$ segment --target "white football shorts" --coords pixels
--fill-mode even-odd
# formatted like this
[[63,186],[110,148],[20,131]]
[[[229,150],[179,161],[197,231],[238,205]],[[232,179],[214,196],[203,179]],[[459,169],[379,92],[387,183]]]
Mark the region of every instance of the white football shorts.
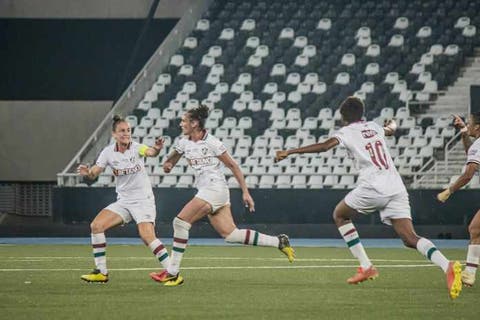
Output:
[[391,219],[395,219],[406,218],[411,219],[411,210],[409,202],[409,194],[405,191],[392,195],[384,195],[378,192],[374,189],[362,186],[358,186],[345,196],[345,203],[350,207],[363,214],[369,214],[379,210],[381,221],[387,225],[391,225]]
[[196,197],[209,203],[212,209],[211,215],[215,213],[221,208],[225,206],[230,205],[230,194],[228,186],[224,185],[210,185],[212,186],[204,187],[200,188],[195,196]]
[[149,222],[155,224],[156,214],[156,207],[154,199],[155,197],[151,196],[144,200],[128,200],[120,199],[106,207],[105,209],[113,212],[119,215],[123,220],[125,224],[129,223],[133,219],[136,223]]

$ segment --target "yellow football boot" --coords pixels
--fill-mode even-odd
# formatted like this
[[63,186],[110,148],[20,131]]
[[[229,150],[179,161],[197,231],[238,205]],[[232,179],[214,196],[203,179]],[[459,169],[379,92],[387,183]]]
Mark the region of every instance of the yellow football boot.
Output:
[[294,261],[295,257],[295,251],[290,245],[288,236],[284,234],[282,234],[277,236],[279,240],[279,244],[278,249],[287,256],[288,259],[290,263]]
[[101,270],[95,269],[90,273],[85,275],[81,275],[81,279],[87,282],[93,282],[104,283],[108,282],[108,274],[104,274],[99,271]]

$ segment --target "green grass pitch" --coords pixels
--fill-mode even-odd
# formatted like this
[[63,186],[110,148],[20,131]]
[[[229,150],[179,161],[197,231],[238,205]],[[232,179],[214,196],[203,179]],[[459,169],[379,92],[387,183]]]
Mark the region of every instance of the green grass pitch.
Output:
[[[80,275],[91,271],[93,262],[89,245],[1,245],[0,250],[0,319],[243,319],[472,319],[479,316],[480,287],[464,288],[459,298],[452,302],[448,297],[444,276],[441,270],[422,258],[416,251],[407,249],[366,249],[381,273],[379,278],[356,286],[348,285],[345,280],[355,272],[356,264],[347,248],[296,248],[298,259],[291,265],[277,249],[257,248],[237,246],[188,246],[183,263],[185,283],[179,287],[168,288],[150,280],[148,273],[158,269],[158,264],[146,247],[138,245],[112,245],[106,248],[111,280],[106,284],[91,284],[80,281]],[[466,250],[443,250],[450,259],[464,260]]]

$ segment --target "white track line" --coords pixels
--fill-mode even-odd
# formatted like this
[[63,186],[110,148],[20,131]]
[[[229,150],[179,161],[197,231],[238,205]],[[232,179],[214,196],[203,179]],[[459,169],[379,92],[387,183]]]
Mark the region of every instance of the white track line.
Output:
[[[211,266],[189,267],[183,267],[182,270],[232,270],[255,269],[309,269],[332,268],[354,268],[358,265],[309,265],[301,266],[293,265],[291,266]],[[85,268],[54,268],[50,269],[34,268],[21,268],[17,269],[0,269],[0,272],[39,272],[46,271],[44,272],[57,271],[85,271]],[[435,264],[421,264],[419,265],[375,265],[379,268],[406,268],[429,267],[435,267]],[[158,268],[113,268],[109,271],[153,271],[158,270]]]

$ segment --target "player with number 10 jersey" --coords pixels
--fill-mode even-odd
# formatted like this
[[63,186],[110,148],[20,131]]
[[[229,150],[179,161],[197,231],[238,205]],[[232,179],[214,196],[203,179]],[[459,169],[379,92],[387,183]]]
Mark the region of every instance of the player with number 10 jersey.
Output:
[[333,214],[335,223],[351,252],[359,261],[360,266],[355,274],[346,281],[351,284],[357,284],[366,280],[375,278],[379,275],[366,253],[351,219],[358,213],[368,214],[379,210],[382,222],[392,226],[407,247],[416,249],[445,272],[449,294],[452,299],[457,298],[462,288],[461,281],[461,266],[459,262],[451,262],[439,251],[431,241],[416,234],[412,222],[408,194],[399,174],[396,169],[386,146],[385,136],[394,134],[396,127],[395,121],[390,120],[383,128],[373,122],[363,121],[364,107],[363,102],[355,97],[348,97],[340,107],[340,112],[344,126],[331,137],[324,142],[289,150],[277,151],[276,160],[280,161],[292,154],[299,153],[313,153],[324,152],[342,144],[345,147],[349,156],[353,158],[359,172],[358,184],[336,207]]

